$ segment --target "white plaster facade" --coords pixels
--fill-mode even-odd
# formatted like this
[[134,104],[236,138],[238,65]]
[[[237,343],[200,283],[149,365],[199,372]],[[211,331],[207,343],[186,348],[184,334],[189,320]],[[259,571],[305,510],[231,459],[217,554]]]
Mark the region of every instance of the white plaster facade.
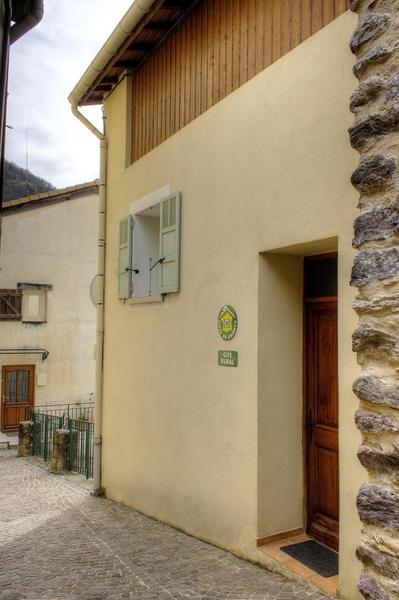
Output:
[[[47,302],[45,323],[25,323],[20,320],[10,321],[0,320],[0,367],[2,372],[5,365],[34,365],[34,405],[44,405],[58,403],[72,403],[89,401],[94,391],[94,376],[95,366],[94,353],[96,312],[89,295],[90,284],[96,273],[97,254],[96,250],[97,238],[98,186],[96,181],[23,199],[3,203],[2,234],[0,256],[0,289],[16,289],[19,283],[53,286],[46,292]],[[2,351],[9,349],[24,349],[43,348],[50,353],[45,361],[40,354],[21,353],[14,355]]]

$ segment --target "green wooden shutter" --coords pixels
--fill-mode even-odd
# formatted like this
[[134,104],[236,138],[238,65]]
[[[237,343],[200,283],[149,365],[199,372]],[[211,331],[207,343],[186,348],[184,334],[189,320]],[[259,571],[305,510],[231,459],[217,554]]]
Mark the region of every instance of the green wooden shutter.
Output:
[[129,298],[131,294],[132,272],[132,226],[133,224],[131,215],[119,221],[119,243],[118,266],[118,297],[122,299]]
[[165,259],[160,267],[160,283],[161,293],[175,292],[179,291],[180,275],[180,214],[181,194],[178,192],[160,202],[160,257]]

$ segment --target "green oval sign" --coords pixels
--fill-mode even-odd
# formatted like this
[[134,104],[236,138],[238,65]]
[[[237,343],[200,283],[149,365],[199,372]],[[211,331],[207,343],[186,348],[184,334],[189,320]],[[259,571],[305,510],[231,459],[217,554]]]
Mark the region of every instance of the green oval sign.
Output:
[[220,310],[218,316],[218,330],[220,335],[224,340],[228,341],[234,338],[236,334],[238,326],[238,317],[236,312],[234,308],[230,305],[224,305]]

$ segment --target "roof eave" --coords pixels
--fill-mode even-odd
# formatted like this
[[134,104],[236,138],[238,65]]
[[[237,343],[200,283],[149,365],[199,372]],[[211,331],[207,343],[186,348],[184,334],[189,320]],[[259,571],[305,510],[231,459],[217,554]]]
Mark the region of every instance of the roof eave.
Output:
[[75,107],[80,106],[85,95],[98,77],[103,71],[139,22],[150,10],[156,0],[135,0],[113,32],[97,54],[76,85],[68,97],[69,102]]
[[98,193],[99,184],[99,180],[97,179],[93,181],[64,188],[52,190],[46,192],[42,192],[37,194],[3,201],[3,209],[5,213],[18,210],[24,208],[30,208],[35,206],[39,206],[45,203],[53,202],[67,199],[85,194],[92,190]]

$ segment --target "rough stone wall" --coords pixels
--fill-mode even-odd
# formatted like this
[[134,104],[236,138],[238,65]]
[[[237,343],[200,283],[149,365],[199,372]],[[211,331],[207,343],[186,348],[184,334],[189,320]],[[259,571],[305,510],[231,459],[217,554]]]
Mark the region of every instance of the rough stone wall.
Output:
[[358,511],[363,524],[362,539],[356,554],[364,566],[358,588],[367,600],[386,600],[399,597],[399,314],[399,25],[399,0],[351,0],[351,9],[359,14],[359,22],[351,41],[351,49],[356,56],[354,72],[359,81],[359,86],[352,96],[350,105],[356,120],[349,132],[352,146],[360,152],[360,164],[352,176],[352,182],[360,194],[360,214],[356,220],[353,244],[359,251],[352,271],[352,285],[358,286],[358,295],[354,306],[359,315],[359,325],[353,335],[353,347],[363,372],[352,387],[360,402],[355,421],[362,434],[363,440],[358,452],[359,459],[368,472],[368,481],[362,485],[357,498]]

